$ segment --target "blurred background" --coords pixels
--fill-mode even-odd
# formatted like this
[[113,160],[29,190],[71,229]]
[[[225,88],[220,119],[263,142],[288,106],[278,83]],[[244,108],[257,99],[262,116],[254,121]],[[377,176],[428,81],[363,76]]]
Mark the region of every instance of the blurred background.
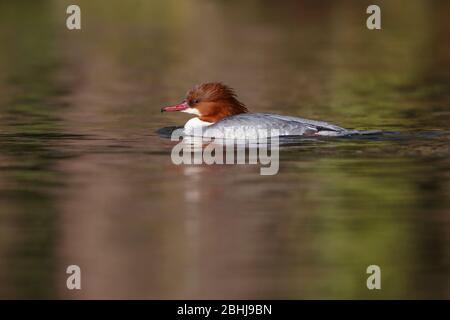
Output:
[[[59,298],[218,299],[415,298],[450,298],[449,255],[450,170],[449,155],[450,57],[450,2],[433,0],[347,1],[177,0],[145,1],[54,0],[0,1],[0,298]],[[259,176],[259,166],[241,165],[213,166],[174,166],[169,158],[173,142],[154,133],[161,127],[185,124],[187,114],[159,114],[159,107],[180,101],[191,86],[204,81],[221,81],[235,88],[241,100],[254,112],[264,111],[324,120],[349,128],[388,130],[411,134],[409,139],[358,141],[345,140],[310,141],[280,150],[280,173],[275,176]],[[66,287],[66,267],[74,263],[82,267],[82,291],[69,291]],[[381,6],[382,31],[371,31],[366,28],[366,9],[371,3]],[[382,267],[382,290],[368,291],[366,267],[374,263]],[[71,4],[80,5],[82,30],[69,31],[66,27],[66,7]]]

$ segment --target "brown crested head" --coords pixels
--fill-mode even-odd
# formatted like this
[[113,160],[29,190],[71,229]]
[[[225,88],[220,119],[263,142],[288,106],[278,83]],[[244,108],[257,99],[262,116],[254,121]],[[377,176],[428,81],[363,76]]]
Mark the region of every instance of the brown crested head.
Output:
[[248,112],[248,111],[244,104],[238,100],[233,89],[219,82],[212,83],[204,83],[196,86],[187,93],[186,102],[190,108],[195,108],[198,112],[200,120],[214,123],[224,118],[229,116]]

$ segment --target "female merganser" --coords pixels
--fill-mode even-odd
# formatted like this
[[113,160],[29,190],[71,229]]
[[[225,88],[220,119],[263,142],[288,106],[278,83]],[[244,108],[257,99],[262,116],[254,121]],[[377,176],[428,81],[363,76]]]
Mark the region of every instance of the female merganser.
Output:
[[279,115],[268,113],[249,113],[244,104],[237,100],[236,94],[233,89],[221,83],[205,83],[196,86],[188,92],[186,98],[182,103],[175,105],[161,108],[161,112],[168,111],[168,112],[179,111],[196,115],[196,117],[189,120],[184,127],[184,134],[189,135],[200,135],[205,137],[228,138],[252,138],[261,134],[261,132],[267,136],[343,136],[348,135],[369,133],[365,131],[350,130],[325,122],[305,119],[297,117]]

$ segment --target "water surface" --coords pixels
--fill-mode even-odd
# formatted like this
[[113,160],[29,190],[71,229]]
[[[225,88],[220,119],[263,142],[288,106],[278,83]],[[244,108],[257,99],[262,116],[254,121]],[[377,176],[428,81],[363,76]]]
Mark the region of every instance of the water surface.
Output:
[[[449,298],[449,226],[450,196],[449,129],[450,84],[449,3],[442,1],[379,1],[383,16],[383,30],[371,32],[365,28],[367,1],[285,1],[282,5],[261,1],[108,1],[79,1],[83,16],[81,32],[65,29],[65,9],[70,1],[0,2],[0,270],[0,298],[292,298]],[[347,128],[383,130],[402,133],[402,139],[343,139],[309,140],[287,146],[280,151],[280,172],[274,176],[261,176],[257,165],[174,166],[169,158],[174,143],[156,133],[161,127],[182,125],[188,118],[182,114],[159,114],[159,107],[180,101],[191,86],[204,81],[222,81],[234,87],[251,111],[293,115],[332,122]],[[66,266],[77,263],[82,268],[82,291],[66,290]],[[373,263],[382,268],[382,291],[369,291],[366,286],[366,268]]]

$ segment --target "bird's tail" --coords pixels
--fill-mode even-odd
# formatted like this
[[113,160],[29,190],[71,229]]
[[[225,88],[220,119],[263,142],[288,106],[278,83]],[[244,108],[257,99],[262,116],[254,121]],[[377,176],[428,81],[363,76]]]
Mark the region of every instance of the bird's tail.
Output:
[[379,130],[350,130],[348,134],[351,135],[378,135],[383,134],[383,131]]

